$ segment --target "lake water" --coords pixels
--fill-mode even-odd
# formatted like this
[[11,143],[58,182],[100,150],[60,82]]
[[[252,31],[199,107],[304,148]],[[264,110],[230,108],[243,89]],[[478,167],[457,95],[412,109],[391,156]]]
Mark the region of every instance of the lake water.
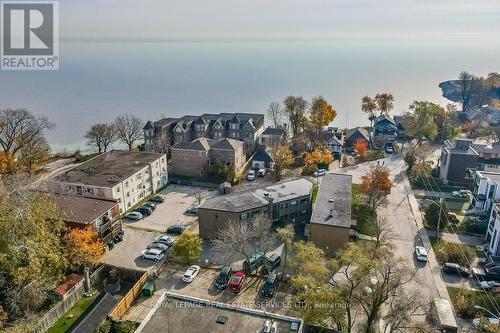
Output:
[[334,106],[339,114],[333,124],[340,127],[365,125],[369,123],[359,106],[361,97],[387,91],[393,93],[396,99],[394,113],[402,113],[414,99],[425,99],[445,104],[438,86],[439,82],[457,77],[460,71],[467,70],[481,75],[500,70],[500,43],[483,40],[440,39],[420,40],[414,39],[354,40],[341,39],[309,41],[220,41],[92,42],[61,42],[60,70],[51,72],[0,72],[0,108],[26,108],[34,113],[47,115],[58,126],[49,135],[49,140],[55,149],[83,147],[83,135],[89,126],[98,121],[110,121],[119,114],[133,113],[145,120],[194,114],[228,112],[264,112],[271,101],[281,100],[288,95],[301,95],[309,99],[316,95],[324,95]]

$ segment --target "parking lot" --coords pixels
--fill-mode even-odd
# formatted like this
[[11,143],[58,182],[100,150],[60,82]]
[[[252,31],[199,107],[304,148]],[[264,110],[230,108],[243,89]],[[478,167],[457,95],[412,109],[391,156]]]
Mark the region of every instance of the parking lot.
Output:
[[197,205],[198,201],[197,196],[201,196],[203,200],[211,196],[217,195],[218,191],[211,191],[205,188],[201,188],[178,185],[170,185],[160,192],[166,199],[164,203],[158,204],[156,208],[150,216],[147,216],[138,221],[124,219],[122,224],[149,231],[165,232],[169,226],[179,224],[192,228],[194,223],[198,218],[195,216],[190,216],[183,214],[187,209]]

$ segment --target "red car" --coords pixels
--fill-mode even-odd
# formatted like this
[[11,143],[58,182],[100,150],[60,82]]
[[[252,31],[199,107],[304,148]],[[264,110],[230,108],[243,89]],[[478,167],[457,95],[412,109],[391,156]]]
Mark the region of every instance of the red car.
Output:
[[243,286],[244,281],[246,277],[246,274],[242,271],[237,271],[233,276],[230,283],[230,289],[233,293],[237,293],[236,294],[240,292]]

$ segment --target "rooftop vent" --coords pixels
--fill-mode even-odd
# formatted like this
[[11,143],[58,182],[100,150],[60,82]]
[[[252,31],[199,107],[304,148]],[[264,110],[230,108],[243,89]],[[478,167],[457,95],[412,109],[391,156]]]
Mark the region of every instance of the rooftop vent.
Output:
[[264,195],[266,197],[270,196],[269,195],[269,192],[264,192],[263,196]]
[[216,323],[224,325],[222,324],[225,324],[228,319],[228,317],[227,316],[219,315],[216,320]]
[[328,202],[330,203],[334,203],[334,199],[329,199]]

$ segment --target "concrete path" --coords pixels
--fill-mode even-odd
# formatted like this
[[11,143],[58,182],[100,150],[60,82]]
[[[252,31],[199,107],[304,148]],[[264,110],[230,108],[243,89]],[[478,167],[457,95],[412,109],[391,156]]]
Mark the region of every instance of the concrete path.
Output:
[[[440,238],[446,241],[459,244],[473,246],[484,244],[486,242],[484,238],[479,236],[461,234],[445,233],[441,232],[440,234]],[[428,235],[432,237],[436,237],[436,231],[431,230],[427,230]]]
[[414,195],[421,196],[431,197],[440,198],[449,198],[447,199],[455,198],[448,192],[431,191],[423,190],[418,190],[418,189],[413,191],[414,193]]

